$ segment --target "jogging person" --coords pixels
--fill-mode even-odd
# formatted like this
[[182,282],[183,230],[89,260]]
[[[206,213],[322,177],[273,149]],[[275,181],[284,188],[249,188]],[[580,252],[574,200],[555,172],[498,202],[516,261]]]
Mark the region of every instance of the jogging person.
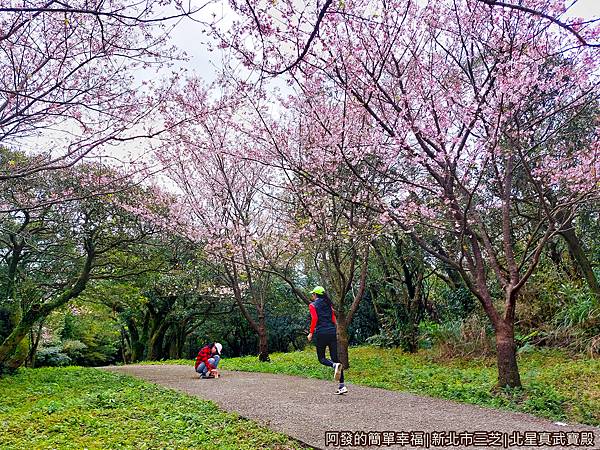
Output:
[[222,349],[222,344],[215,342],[205,346],[200,349],[195,362],[195,369],[201,378],[215,378],[215,371],[217,375],[218,373],[216,369],[219,363]]
[[[310,292],[313,302],[309,304],[309,308],[311,316],[310,332],[307,337],[309,341],[314,340],[316,347],[317,355],[320,363],[334,369],[334,379],[339,382],[339,386],[335,393],[339,395],[346,393],[348,390],[344,383],[344,375],[342,365],[339,361],[337,350],[336,323],[336,318],[331,301],[322,286],[317,286]],[[325,357],[325,348],[329,347],[330,360]]]

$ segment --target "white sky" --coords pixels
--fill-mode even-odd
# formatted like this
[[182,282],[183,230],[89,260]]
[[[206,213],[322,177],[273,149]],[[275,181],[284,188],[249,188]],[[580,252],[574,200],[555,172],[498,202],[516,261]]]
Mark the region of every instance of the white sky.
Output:
[[600,17],[600,0],[579,0],[573,7],[570,12],[572,16],[578,16],[588,18],[595,18]]

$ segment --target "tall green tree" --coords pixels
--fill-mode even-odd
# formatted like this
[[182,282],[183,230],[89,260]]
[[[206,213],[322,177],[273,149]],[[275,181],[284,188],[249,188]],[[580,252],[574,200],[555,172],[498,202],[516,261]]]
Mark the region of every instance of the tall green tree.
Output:
[[150,195],[127,178],[113,169],[96,164],[84,164],[62,171],[49,171],[34,179],[7,181],[9,189],[1,192],[4,213],[0,216],[2,255],[2,271],[0,308],[4,311],[3,334],[0,338],[0,365],[10,368],[18,367],[25,359],[19,350],[34,325],[55,310],[78,297],[92,279],[114,279],[145,271],[145,267],[131,267],[128,263],[128,255],[134,255],[140,251],[140,245],[160,228],[142,215],[154,208],[158,214],[161,200],[154,197],[152,206],[145,201]]

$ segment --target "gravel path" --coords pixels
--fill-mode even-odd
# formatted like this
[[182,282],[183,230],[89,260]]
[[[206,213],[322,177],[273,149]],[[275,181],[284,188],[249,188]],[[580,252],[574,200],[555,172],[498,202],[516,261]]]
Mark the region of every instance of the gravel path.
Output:
[[[349,393],[340,397],[332,394],[336,386],[334,382],[283,375],[224,371],[219,379],[202,380],[197,377],[192,367],[171,365],[128,365],[103,369],[135,376],[192,395],[213,401],[225,410],[235,412],[317,448],[384,448],[397,449],[456,448],[575,449],[600,449],[600,428],[578,425],[560,425],[527,414],[508,412],[404,393],[349,384]],[[535,440],[529,442],[525,440],[511,444],[512,437]],[[553,445],[538,446],[538,439],[543,443],[549,438]],[[582,442],[593,435],[594,444]],[[370,442],[376,445],[365,446]]]

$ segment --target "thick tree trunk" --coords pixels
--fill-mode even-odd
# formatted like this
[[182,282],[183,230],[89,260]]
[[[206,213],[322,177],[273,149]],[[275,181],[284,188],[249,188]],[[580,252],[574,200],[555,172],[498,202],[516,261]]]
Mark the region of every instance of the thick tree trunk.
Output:
[[52,301],[42,304],[35,304],[29,308],[18,323],[11,332],[0,345],[0,366],[7,366],[13,369],[15,364],[21,365],[27,356],[25,355],[22,359],[16,356],[19,346],[23,340],[29,333],[35,322],[39,319],[47,317],[51,312],[75,298],[85,289],[90,276],[93,261],[95,257],[95,251],[93,245],[90,241],[86,240],[84,244],[87,254],[86,259],[81,272],[77,280],[72,287],[64,291]]
[[184,328],[179,335],[177,342],[176,351],[176,358],[179,359],[183,358],[184,347],[187,336],[187,334],[185,328]]
[[160,360],[163,356],[163,343],[164,337],[168,327],[168,323],[164,322],[158,327],[159,328],[154,330],[148,342],[148,351],[147,360],[153,361]]
[[144,343],[139,340],[133,341],[132,339],[131,354],[131,361],[134,362],[138,362],[142,360],[144,356],[145,348],[145,347]]
[[[121,326],[120,333],[120,338],[121,342],[120,343],[121,351],[121,355],[123,364],[127,364],[128,363],[127,358],[127,351],[126,353],[127,342],[124,329]],[[131,346],[128,347],[131,348]]]
[[131,362],[136,362],[141,361],[144,355],[145,345],[141,339],[137,327],[131,319],[127,321],[127,328],[129,333],[130,339]]
[[268,345],[268,335],[267,331],[266,322],[264,315],[259,316],[258,328],[257,332],[259,340],[259,361],[264,362],[270,361]]
[[168,348],[169,358],[174,359],[181,359],[183,354],[183,350],[186,337],[185,326],[174,325],[175,326],[172,332],[173,333],[171,337],[169,346]]
[[349,362],[349,342],[348,325],[343,319],[337,318],[337,332],[338,354],[339,361],[342,363],[344,369],[348,369],[350,367]]
[[11,357],[4,364],[10,371],[14,371],[23,365],[27,360],[28,355],[30,346],[29,337],[30,336],[26,336],[17,346]]
[[22,318],[20,322],[17,325],[0,345],[0,365],[9,364],[11,369],[15,362],[11,360],[20,343],[26,338],[34,324],[39,317],[34,310],[29,310]]
[[521,382],[517,362],[517,358],[516,345],[514,337],[514,325],[501,320],[499,323],[495,324],[495,329],[497,353],[498,377],[498,387],[521,387]]

